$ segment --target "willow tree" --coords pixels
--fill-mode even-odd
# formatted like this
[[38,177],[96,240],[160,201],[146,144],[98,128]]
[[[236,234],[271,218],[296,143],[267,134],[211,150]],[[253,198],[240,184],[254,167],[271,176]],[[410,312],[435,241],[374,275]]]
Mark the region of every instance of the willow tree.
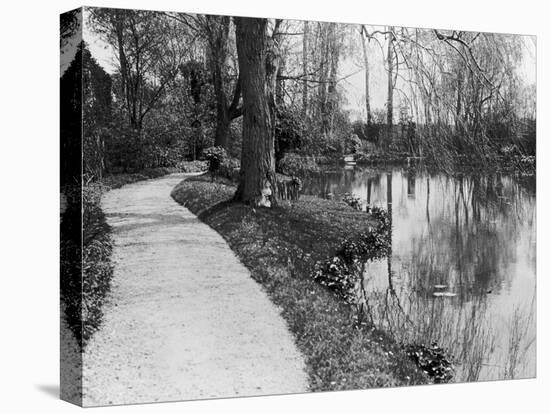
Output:
[[234,199],[256,206],[270,207],[275,203],[276,187],[274,140],[268,90],[266,65],[268,56],[267,20],[256,18],[240,18],[235,18],[238,59],[242,87],[243,109],[243,120],[241,162],[241,168],[238,188]]

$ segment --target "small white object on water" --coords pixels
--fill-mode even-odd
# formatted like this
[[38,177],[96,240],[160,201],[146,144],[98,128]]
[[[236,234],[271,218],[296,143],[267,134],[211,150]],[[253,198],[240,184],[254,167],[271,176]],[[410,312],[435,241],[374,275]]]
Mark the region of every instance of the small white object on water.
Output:
[[435,287],[433,288],[438,289],[442,289],[447,288],[447,285],[439,284],[433,286]]
[[450,292],[433,292],[433,296],[440,297],[452,297],[456,296],[456,293]]

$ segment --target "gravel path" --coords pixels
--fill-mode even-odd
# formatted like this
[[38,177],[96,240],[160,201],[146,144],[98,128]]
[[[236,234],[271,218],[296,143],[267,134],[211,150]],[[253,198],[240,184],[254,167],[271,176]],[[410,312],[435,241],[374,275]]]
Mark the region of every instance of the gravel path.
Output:
[[174,174],[162,178],[135,183],[107,193],[103,200],[103,208],[113,229],[115,269],[112,290],[106,305],[103,325],[89,342],[84,355],[83,392],[83,405],[87,406],[304,392],[308,389],[305,365],[279,312],[219,234],[200,221],[190,212],[171,199],[170,192],[186,175]]

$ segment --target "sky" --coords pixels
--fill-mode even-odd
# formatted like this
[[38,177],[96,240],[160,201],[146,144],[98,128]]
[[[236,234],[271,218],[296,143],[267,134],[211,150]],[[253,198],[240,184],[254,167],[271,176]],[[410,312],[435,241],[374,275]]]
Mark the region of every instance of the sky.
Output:
[[[365,118],[365,72],[362,66],[362,50],[358,47],[352,56],[348,56],[340,62],[338,79],[343,79],[338,83],[345,97],[344,109],[350,111],[352,120],[359,118]],[[371,41],[368,45],[368,53],[369,57],[371,106],[373,110],[384,110],[387,98],[387,77],[384,67],[384,54],[377,42]],[[96,60],[107,72],[113,74],[116,70],[115,52],[112,47],[104,42],[91,30],[89,25],[84,24],[83,37],[88,46],[92,55]],[[534,84],[536,80],[536,45],[534,36],[523,36],[523,59],[519,68],[518,72],[526,84]],[[394,95],[395,107],[399,105],[399,92]],[[84,21],[87,21],[88,11],[84,8]],[[384,28],[377,26],[367,26],[372,30]],[[403,80],[398,80],[397,87],[402,87]],[[380,43],[385,47],[383,38]],[[359,45],[359,37],[357,33],[357,42]]]

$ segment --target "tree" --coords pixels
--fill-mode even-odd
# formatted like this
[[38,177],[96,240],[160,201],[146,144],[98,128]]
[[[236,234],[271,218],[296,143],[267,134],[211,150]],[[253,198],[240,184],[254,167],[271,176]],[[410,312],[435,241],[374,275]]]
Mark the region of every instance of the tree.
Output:
[[212,75],[216,99],[216,103],[217,119],[215,137],[215,145],[228,149],[229,145],[228,138],[230,125],[232,120],[242,116],[242,107],[238,106],[241,94],[241,85],[240,78],[237,78],[234,88],[233,96],[229,104],[227,94],[228,85],[226,72],[229,49],[230,16],[211,16],[207,15],[203,22],[203,26],[206,36],[209,48],[209,62]]
[[162,13],[136,10],[106,9],[94,9],[91,14],[95,29],[117,51],[118,67],[120,75],[119,92],[125,107],[130,127],[140,135],[146,117],[163,95],[169,82],[175,78],[184,59],[187,45],[180,44],[177,40],[182,34],[181,28]]
[[366,38],[369,36],[364,25],[361,26],[360,34],[362,46],[362,50],[365,70],[365,100],[367,119],[367,127],[370,127],[372,123],[372,115],[370,101],[370,71],[368,55],[367,50]]
[[83,118],[82,129],[83,172],[92,176],[97,179],[101,179],[106,168],[105,139],[108,137],[108,133],[111,121],[111,78],[94,59],[85,44],[82,44],[81,52],[82,78],[82,114]]
[[183,24],[204,41],[208,65],[214,88],[216,115],[216,125],[214,145],[228,149],[230,148],[229,134],[232,121],[242,116],[242,106],[239,106],[241,95],[241,85],[239,75],[230,72],[232,68],[229,62],[234,47],[231,41],[231,17],[214,15],[200,15],[173,13],[167,13],[167,16]]
[[274,139],[267,86],[266,69],[267,47],[267,20],[256,18],[235,18],[239,68],[242,84],[242,91],[244,112],[240,178],[238,188],[234,199],[256,206],[272,207],[276,201],[276,182],[274,148]]
[[387,73],[388,77],[387,108],[387,139],[386,143],[387,145],[391,144],[392,137],[393,115],[393,103],[394,81],[393,77],[394,69],[394,47],[393,43],[395,39],[393,32],[394,28],[390,26],[388,30],[387,61],[388,69]]

